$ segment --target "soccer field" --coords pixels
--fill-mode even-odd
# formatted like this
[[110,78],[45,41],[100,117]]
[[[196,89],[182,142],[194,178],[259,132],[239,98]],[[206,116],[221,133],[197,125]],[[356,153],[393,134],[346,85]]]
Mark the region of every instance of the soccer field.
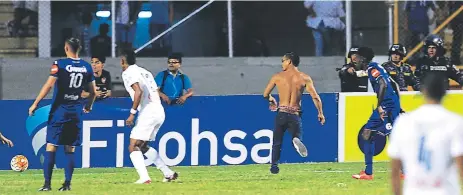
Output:
[[[212,166],[204,167],[172,167],[180,175],[179,180],[169,183],[162,183],[162,175],[155,167],[148,168],[153,184],[132,184],[139,178],[134,168],[101,168],[75,169],[72,185],[72,192],[58,192],[64,177],[64,173],[62,169],[55,170],[53,174],[52,187],[52,193],[77,194],[106,194],[110,195],[115,194],[213,194],[292,194],[333,195],[391,194],[388,163],[375,163],[375,179],[371,181],[352,180],[351,175],[357,173],[364,167],[363,163],[319,163],[315,164],[280,164],[280,174],[274,175],[269,173],[269,165]],[[22,173],[10,171],[0,171],[0,194],[42,194],[48,192],[36,192],[43,183],[42,170],[28,170]]]

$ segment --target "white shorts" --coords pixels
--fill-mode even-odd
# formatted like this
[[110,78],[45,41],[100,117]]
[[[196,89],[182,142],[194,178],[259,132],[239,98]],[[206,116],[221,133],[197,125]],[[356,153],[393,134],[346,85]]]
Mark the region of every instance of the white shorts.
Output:
[[152,113],[140,113],[136,120],[135,126],[133,128],[130,135],[130,138],[133,139],[145,141],[154,141],[157,133],[159,129],[162,125],[165,119],[165,115],[164,112],[157,112],[156,115]]

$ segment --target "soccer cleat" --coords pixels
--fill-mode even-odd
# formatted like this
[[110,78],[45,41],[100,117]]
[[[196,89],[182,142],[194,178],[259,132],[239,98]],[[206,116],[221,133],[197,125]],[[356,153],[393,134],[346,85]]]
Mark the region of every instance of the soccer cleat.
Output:
[[51,186],[44,185],[44,186],[39,189],[38,191],[51,191]]
[[176,180],[178,177],[178,173],[176,172],[175,171],[173,175],[169,177],[165,177],[163,180],[163,182],[170,182]]
[[151,179],[140,179],[136,181],[135,184],[150,184],[151,183]]
[[308,153],[307,149],[304,144],[303,144],[299,138],[295,137],[292,141],[293,141],[293,144],[297,152],[303,157],[307,157]]
[[274,174],[278,174],[279,172],[279,168],[277,164],[272,164],[270,170],[271,173]]
[[362,180],[373,180],[373,175],[368,175],[364,172],[366,171],[362,171],[358,174],[352,175],[352,178]]
[[71,189],[70,184],[63,184],[61,188],[60,187],[58,191],[70,191]]

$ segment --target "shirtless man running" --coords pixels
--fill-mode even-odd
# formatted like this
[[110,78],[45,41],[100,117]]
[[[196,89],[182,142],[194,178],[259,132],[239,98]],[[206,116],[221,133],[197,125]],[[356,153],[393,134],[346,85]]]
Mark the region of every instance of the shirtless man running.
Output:
[[[298,55],[292,52],[285,54],[282,59],[282,69],[283,71],[273,75],[266,88],[263,95],[270,103],[270,109],[278,112],[275,121],[275,129],[273,133],[272,158],[271,173],[275,174],[279,173],[278,162],[280,158],[281,149],[284,133],[286,129],[291,133],[293,145],[298,153],[303,157],[307,157],[308,153],[307,149],[301,140],[301,103],[301,97],[305,88],[311,96],[318,111],[318,119],[323,126],[325,119],[323,113],[321,100],[316,91],[311,77],[297,69],[300,59]],[[275,98],[270,95],[276,84],[280,99],[279,106]]]

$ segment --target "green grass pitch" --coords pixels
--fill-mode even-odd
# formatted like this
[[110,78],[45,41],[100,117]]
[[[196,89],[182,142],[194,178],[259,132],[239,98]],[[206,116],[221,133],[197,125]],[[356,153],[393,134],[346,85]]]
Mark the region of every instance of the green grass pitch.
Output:
[[325,163],[291,164],[280,164],[280,174],[274,175],[269,172],[269,165],[210,166],[182,167],[171,167],[180,174],[179,180],[169,183],[162,183],[162,174],[154,167],[147,168],[153,181],[151,184],[132,184],[139,178],[134,168],[97,168],[75,169],[70,192],[58,192],[64,179],[64,173],[62,169],[55,169],[53,173],[52,186],[52,192],[37,192],[43,183],[42,170],[28,170],[24,172],[0,171],[0,194],[76,194],[83,195],[96,194],[100,195],[127,194],[212,194],[216,195],[235,194],[280,194],[347,195],[360,195],[391,194],[389,163],[375,163],[375,177],[373,181],[364,181],[352,179],[351,175],[357,173],[364,167],[363,163]]

